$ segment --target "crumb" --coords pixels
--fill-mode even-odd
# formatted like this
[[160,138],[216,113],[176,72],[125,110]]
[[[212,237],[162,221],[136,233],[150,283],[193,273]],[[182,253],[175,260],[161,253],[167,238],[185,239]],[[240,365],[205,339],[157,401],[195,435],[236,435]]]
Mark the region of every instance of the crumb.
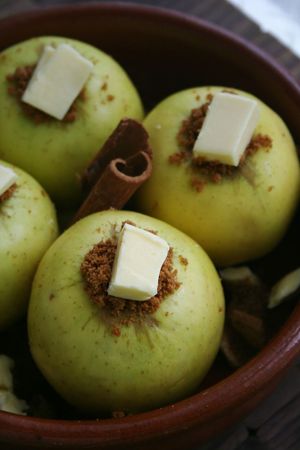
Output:
[[180,147],[182,147],[186,150],[191,151],[193,147],[203,123],[206,116],[210,101],[207,101],[201,106],[197,108],[193,108],[188,118],[183,121],[177,135],[177,141]]
[[115,326],[113,326],[112,329],[112,334],[116,336],[117,337],[119,337],[121,334],[120,328]]
[[186,258],[181,255],[179,255],[179,260],[182,265],[186,266],[188,265],[188,261],[187,258]]
[[191,186],[198,192],[202,192],[205,186],[205,182],[199,178],[197,177],[193,177],[191,180]]
[[113,95],[109,94],[108,96],[107,94],[107,101],[111,102],[112,101],[113,101],[115,97]]
[[10,199],[17,187],[16,183],[13,184],[13,185],[0,195],[0,203],[5,202],[3,201]]
[[184,161],[189,159],[189,155],[188,152],[184,151],[181,151],[170,155],[169,157],[169,161],[170,163],[175,165],[179,165]]

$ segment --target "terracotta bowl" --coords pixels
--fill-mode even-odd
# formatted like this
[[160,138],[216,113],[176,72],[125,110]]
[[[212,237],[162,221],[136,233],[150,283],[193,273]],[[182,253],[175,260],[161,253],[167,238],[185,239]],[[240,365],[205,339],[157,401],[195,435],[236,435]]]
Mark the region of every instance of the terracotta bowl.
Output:
[[[250,91],[266,102],[280,114],[288,125],[296,141],[300,143],[300,89],[287,73],[267,56],[249,44],[226,32],[207,23],[169,11],[135,5],[109,4],[83,5],[37,10],[0,21],[0,49],[20,41],[38,35],[54,34],[77,38],[95,45],[112,54],[128,71],[140,92],[148,109],[168,94],[180,89],[198,85],[217,84],[232,86]],[[256,406],[275,386],[288,367],[300,352],[300,305],[294,306],[290,310],[285,321],[272,339],[258,355],[240,369],[231,373],[222,365],[212,370],[211,375],[198,393],[175,404],[156,410],[119,419],[89,420],[52,420],[18,416],[0,412],[0,441],[6,449],[87,449],[186,449],[206,441],[238,421]],[[295,246],[299,219],[299,213],[288,234],[276,251],[257,263],[258,270],[263,270],[269,280],[274,280],[290,268],[300,265],[300,258]]]

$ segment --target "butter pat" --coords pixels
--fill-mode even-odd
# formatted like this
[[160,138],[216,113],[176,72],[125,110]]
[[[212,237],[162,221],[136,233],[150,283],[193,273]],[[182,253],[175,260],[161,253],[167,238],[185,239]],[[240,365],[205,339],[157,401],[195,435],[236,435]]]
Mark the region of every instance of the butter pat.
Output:
[[34,72],[22,97],[22,101],[60,120],[64,117],[73,102],[81,91],[93,68],[93,64],[74,49],[69,44],[61,44],[56,48],[46,45]]
[[0,410],[12,413],[24,415],[26,414],[25,412],[28,407],[27,403],[23,400],[17,398],[13,391],[13,383],[12,370],[14,366],[14,361],[10,358],[5,355],[0,355]]
[[132,300],[143,301],[149,299],[157,294],[159,276],[161,268],[168,254],[169,246],[166,241],[154,234],[129,224],[125,224],[120,233],[116,254],[113,267],[111,280],[108,289],[108,294],[112,296]]
[[16,181],[17,180],[17,176],[15,172],[11,169],[4,166],[0,164],[0,195],[1,195],[9,189]]
[[14,394],[13,392],[9,391],[4,391],[0,390],[0,410],[3,411],[16,414],[22,415],[26,415],[25,411],[29,408],[28,407],[27,403],[23,400],[18,399]]
[[200,156],[207,159],[234,166],[238,166],[241,157],[250,141],[259,120],[259,109],[257,101],[243,96],[224,92],[220,92],[215,94],[209,107],[208,112],[194,146],[193,151],[195,157]]
[[50,45],[46,45],[44,48],[40,58],[36,67],[35,71],[41,71],[41,70],[51,58],[54,54],[56,50],[55,49],[55,48]]

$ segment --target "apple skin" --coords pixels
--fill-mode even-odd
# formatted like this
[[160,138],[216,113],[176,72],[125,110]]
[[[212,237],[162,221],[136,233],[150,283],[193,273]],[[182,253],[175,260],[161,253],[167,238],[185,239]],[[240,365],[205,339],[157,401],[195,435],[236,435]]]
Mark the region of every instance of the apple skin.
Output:
[[38,264],[42,256],[58,235],[58,229],[55,208],[43,188],[30,176],[21,170],[0,160],[1,165],[12,168],[18,176],[16,189],[10,198],[0,203],[0,325],[0,330],[5,329],[23,316],[26,310],[30,294],[32,280]]
[[[298,203],[300,190],[300,180],[299,163],[294,143],[287,128],[279,116],[259,100],[260,120],[255,132],[270,136],[274,144],[268,153],[264,148],[248,158],[247,166],[254,175],[253,180],[249,182],[241,173],[233,179],[225,178],[218,184],[209,182],[200,193],[191,186],[191,169],[189,161],[178,166],[169,163],[168,157],[180,150],[176,138],[181,122],[188,117],[192,109],[198,107],[206,101],[206,95],[225,89],[221,87],[202,87],[179,92],[166,99],[151,111],[144,121],[144,125],[150,135],[150,144],[153,150],[153,174],[137,193],[134,205],[134,209],[166,221],[192,237],[205,249],[216,265],[226,266],[257,258],[267,253],[277,244],[284,234],[290,222]],[[255,97],[234,88],[235,92],[246,96]]]
[[[52,37],[36,37],[13,46],[0,53],[0,158],[5,160],[22,168],[36,178],[55,201],[65,206],[70,206],[78,201],[80,194],[79,176],[123,117],[131,117],[139,120],[143,120],[143,109],[140,98],[134,86],[120,65],[109,56],[96,48],[84,43],[66,38]],[[8,85],[6,79],[7,75],[15,72],[15,68],[37,63],[44,45],[51,44],[56,45],[63,42],[69,44],[83,56],[93,62],[94,66],[93,71],[84,87],[85,100],[77,103],[77,119],[72,123],[64,123],[55,119],[43,123],[37,124],[25,114],[16,99],[7,93]],[[107,86],[104,90],[105,82]]]
[[[29,340],[33,358],[47,380],[60,394],[63,398],[83,411],[94,413],[124,410],[133,413],[150,409],[181,399],[195,390],[213,362],[219,346],[224,320],[224,300],[222,287],[217,273],[211,261],[199,245],[178,230],[156,219],[128,211],[107,211],[91,215],[83,219],[66,231],[47,252],[40,265],[34,280],[28,315]],[[140,227],[157,231],[174,249],[174,266],[178,271],[178,279],[182,284],[178,290],[163,300],[159,309],[150,316],[151,320],[138,325],[121,326],[121,335],[117,337],[113,335],[99,307],[92,303],[86,293],[80,271],[80,265],[85,255],[95,244],[112,236],[113,227],[126,220],[130,220]],[[187,267],[178,261],[179,254],[188,259]]]

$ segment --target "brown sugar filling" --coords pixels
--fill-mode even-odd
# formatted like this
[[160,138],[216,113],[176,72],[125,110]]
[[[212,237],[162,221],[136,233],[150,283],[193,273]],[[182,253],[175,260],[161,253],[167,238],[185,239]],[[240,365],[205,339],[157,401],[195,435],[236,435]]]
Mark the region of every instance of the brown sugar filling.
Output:
[[[237,167],[220,163],[219,161],[210,161],[202,157],[194,157],[192,151],[198,135],[201,129],[208,110],[209,105],[213,98],[213,94],[208,94],[206,98],[206,102],[198,108],[193,109],[187,119],[183,120],[177,135],[177,141],[181,150],[169,156],[169,162],[175,165],[179,165],[186,161],[190,162],[194,170],[191,179],[191,185],[196,191],[201,192],[207,182],[220,183],[224,177],[232,177],[237,175],[249,156],[252,155],[262,148],[269,152],[272,146],[272,140],[269,136],[260,134],[253,136],[244,153]],[[198,175],[202,175],[201,179]]]
[[119,298],[108,295],[107,290],[111,278],[113,265],[117,247],[117,239],[109,239],[95,245],[85,256],[80,268],[85,284],[85,288],[92,302],[100,306],[102,310],[110,320],[113,334],[119,337],[120,333],[119,325],[128,325],[132,323],[142,323],[152,314],[158,309],[161,303],[166,297],[174,292],[179,288],[180,284],[177,279],[177,271],[173,266],[173,251],[171,247],[166,259],[161,269],[158,284],[158,291],[156,295],[148,300],[144,301],[136,301]]
[[16,189],[17,186],[15,182],[14,184],[3,193],[0,196],[0,203],[5,202],[3,201],[10,199]]
[[205,98],[207,100],[204,104],[197,108],[193,108],[188,118],[182,121],[181,126],[177,135],[177,141],[180,147],[187,151],[192,151],[194,144],[201,129],[208,111],[209,106],[213,98],[211,94]]
[[[27,65],[25,66],[16,68],[15,72],[11,74],[7,75],[6,79],[8,83],[8,88],[7,90],[9,94],[17,99],[24,113],[37,124],[58,120],[28,104],[22,102],[22,96],[28,84],[36,66],[37,65]],[[78,101],[85,101],[85,93],[83,89],[79,95],[72,104],[64,117],[60,122],[67,123],[71,123],[75,121],[78,115]]]

